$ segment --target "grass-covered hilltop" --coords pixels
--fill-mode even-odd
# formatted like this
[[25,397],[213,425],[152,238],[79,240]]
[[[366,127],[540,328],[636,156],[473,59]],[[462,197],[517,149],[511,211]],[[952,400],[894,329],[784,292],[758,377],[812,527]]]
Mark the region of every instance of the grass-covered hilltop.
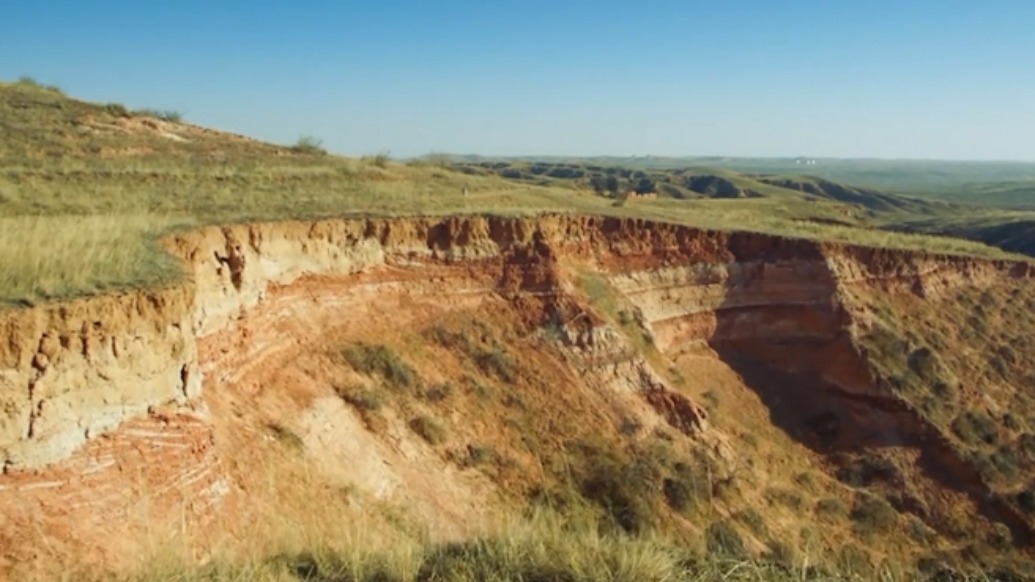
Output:
[[[827,161],[815,166],[746,160],[608,159],[479,161],[445,154],[398,162],[381,153],[357,159],[328,155],[315,137],[302,136],[295,145],[276,145],[193,125],[174,111],[131,111],[117,103],[84,103],[28,78],[0,84],[0,221],[0,249],[6,261],[0,275],[0,302],[21,304],[133,286],[161,284],[179,275],[154,243],[163,232],[205,224],[350,216],[444,215],[458,213],[529,214],[545,212],[581,212],[660,219],[710,229],[743,230],[863,244],[995,256],[999,250],[956,238],[903,235],[893,230],[965,236],[1016,252],[1028,252],[1029,213],[1021,210],[991,210],[945,204],[928,187],[924,200],[887,193],[902,190],[919,194],[913,183],[942,184],[927,175],[948,181],[946,198],[956,202],[1024,207],[1021,196],[1032,183],[1017,179],[1032,172],[1030,165],[1014,168],[1008,181],[970,184],[970,180],[990,180],[993,174],[982,165],[942,163],[924,165],[918,179],[909,163],[883,173],[884,162],[832,162],[834,178],[879,176],[882,191],[840,183],[824,177]],[[631,192],[656,195],[626,202]],[[987,192],[1014,192],[1006,198]],[[793,167],[810,173],[789,173]]]
[[196,124],[176,111],[80,101],[56,87],[27,78],[0,84],[0,579],[307,582],[845,580],[1035,580],[1035,262],[1035,164],[834,159],[493,157],[442,153],[402,160],[383,153],[348,158],[326,151],[319,135],[277,145]]

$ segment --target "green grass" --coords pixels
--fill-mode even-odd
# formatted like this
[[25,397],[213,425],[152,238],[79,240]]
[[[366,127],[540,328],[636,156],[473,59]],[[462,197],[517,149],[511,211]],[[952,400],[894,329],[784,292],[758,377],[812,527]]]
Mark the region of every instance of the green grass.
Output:
[[321,139],[311,136],[301,136],[291,148],[296,152],[305,154],[320,155],[324,155],[328,152],[323,147],[323,143]]
[[[857,546],[846,546],[835,556],[798,556],[785,544],[776,542],[765,558],[745,558],[743,543],[736,531],[723,522],[708,527],[708,537],[715,550],[702,556],[662,536],[651,534],[633,536],[601,530],[589,524],[569,521],[550,513],[539,513],[504,526],[500,530],[463,543],[418,545],[406,544],[389,551],[359,551],[348,553],[321,551],[282,555],[246,563],[217,560],[200,567],[169,559],[154,561],[130,579],[145,582],[348,582],[472,582],[479,581],[578,582],[708,582],[719,580],[738,582],[789,581],[880,580],[886,582],[945,579],[979,582],[1007,579],[1007,570],[959,571],[935,557],[923,559],[919,565],[905,567],[884,563],[874,564],[873,556]],[[76,573],[76,580],[102,579],[85,573]]]
[[[401,165],[384,153],[357,159],[315,154],[319,145],[309,138],[293,146],[279,146],[175,123],[176,116],[157,113],[168,120],[160,129],[119,104],[94,104],[69,99],[55,89],[27,82],[0,84],[0,220],[4,221],[0,236],[5,261],[0,267],[0,304],[17,304],[92,294],[118,288],[161,285],[180,276],[154,240],[171,229],[210,224],[338,217],[479,214],[530,216],[546,212],[592,213],[662,220],[708,229],[745,230],[781,235],[953,253],[1004,256],[994,248],[953,238],[908,235],[829,223],[842,217],[837,205],[782,195],[740,200],[655,200],[613,206],[611,200],[570,184],[536,184],[454,171],[445,160]],[[750,182],[773,195],[771,186]]]
[[365,374],[379,377],[390,386],[400,389],[408,390],[417,388],[421,383],[421,378],[415,369],[407,363],[393,350],[386,346],[378,344],[356,343],[346,347],[342,351],[343,358],[357,371]]

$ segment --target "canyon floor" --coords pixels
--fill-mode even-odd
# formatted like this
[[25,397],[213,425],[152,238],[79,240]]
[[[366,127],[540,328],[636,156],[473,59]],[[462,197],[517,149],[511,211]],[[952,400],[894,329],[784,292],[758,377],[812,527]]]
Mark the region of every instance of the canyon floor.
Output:
[[[1035,269],[1028,258],[976,241],[879,229],[911,213],[955,210],[849,188],[721,174],[685,182],[754,193],[733,199],[615,198],[558,181],[533,183],[437,164],[336,158],[72,100],[47,88],[4,85],[0,89],[7,159],[17,159],[0,178],[3,303],[0,325],[0,577],[18,579],[271,580],[391,580],[1032,579],[1035,516],[1035,405],[1030,328],[1035,322]],[[871,200],[893,207],[875,220]]]

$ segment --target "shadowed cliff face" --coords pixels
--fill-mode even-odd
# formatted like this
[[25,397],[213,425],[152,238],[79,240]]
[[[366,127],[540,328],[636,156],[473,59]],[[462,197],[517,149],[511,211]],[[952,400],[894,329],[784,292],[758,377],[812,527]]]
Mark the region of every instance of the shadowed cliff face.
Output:
[[[348,220],[245,225],[204,229],[171,237],[165,246],[186,265],[191,280],[174,288],[87,299],[0,314],[0,459],[5,465],[0,506],[34,507],[59,523],[132,507],[140,488],[124,487],[127,467],[137,467],[149,490],[176,492],[199,516],[212,515],[235,490],[235,477],[222,469],[240,450],[220,445],[219,416],[236,409],[235,399],[266,392],[270,379],[335,333],[360,338],[389,329],[420,328],[451,314],[513,312],[525,338],[553,329],[548,359],[534,364],[558,371],[593,421],[675,431],[724,455],[729,442],[699,403],[680,390],[629,334],[609,323],[603,308],[581,298],[574,282],[579,268],[602,274],[619,299],[631,305],[630,322],[663,357],[704,352],[735,372],[766,406],[771,423],[837,467],[848,468],[857,456],[877,449],[912,467],[900,477],[922,485],[895,506],[945,530],[940,490],[951,490],[974,507],[972,514],[1009,525],[1019,543],[1028,540],[1028,524],[1013,508],[996,500],[980,476],[943,436],[944,427],[931,423],[889,385],[858,338],[874,323],[861,295],[907,296],[933,302],[962,288],[1007,286],[1030,276],[1029,265],[866,249],[750,234],[720,233],[630,219],[558,215],[525,219],[485,217]],[[336,449],[332,430],[316,448],[380,476],[367,484],[385,495],[441,466],[431,456],[419,462],[378,446]],[[366,439],[339,411],[308,392],[294,399],[301,409],[336,415],[329,426],[348,427],[353,439]],[[489,498],[482,484],[449,477],[450,499]],[[419,503],[429,521],[443,514],[431,487]],[[98,484],[123,494],[84,499],[84,485]],[[462,525],[465,516],[452,515],[446,521]],[[403,468],[383,470],[381,459]],[[64,503],[77,509],[53,511]]]

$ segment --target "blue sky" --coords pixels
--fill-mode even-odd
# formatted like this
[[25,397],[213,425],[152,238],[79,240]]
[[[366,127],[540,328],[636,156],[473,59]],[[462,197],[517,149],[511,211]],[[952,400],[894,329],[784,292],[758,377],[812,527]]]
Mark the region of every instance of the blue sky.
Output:
[[608,2],[604,1],[468,1],[450,0],[298,2],[251,0],[164,0],[142,1],[43,0],[7,3],[0,20],[0,80],[28,75],[85,99],[180,110],[189,121],[289,144],[304,134],[319,136],[330,150],[355,155],[386,151],[404,157],[439,151],[488,154],[809,156],[1035,160],[1035,2],[995,0],[745,0]]

